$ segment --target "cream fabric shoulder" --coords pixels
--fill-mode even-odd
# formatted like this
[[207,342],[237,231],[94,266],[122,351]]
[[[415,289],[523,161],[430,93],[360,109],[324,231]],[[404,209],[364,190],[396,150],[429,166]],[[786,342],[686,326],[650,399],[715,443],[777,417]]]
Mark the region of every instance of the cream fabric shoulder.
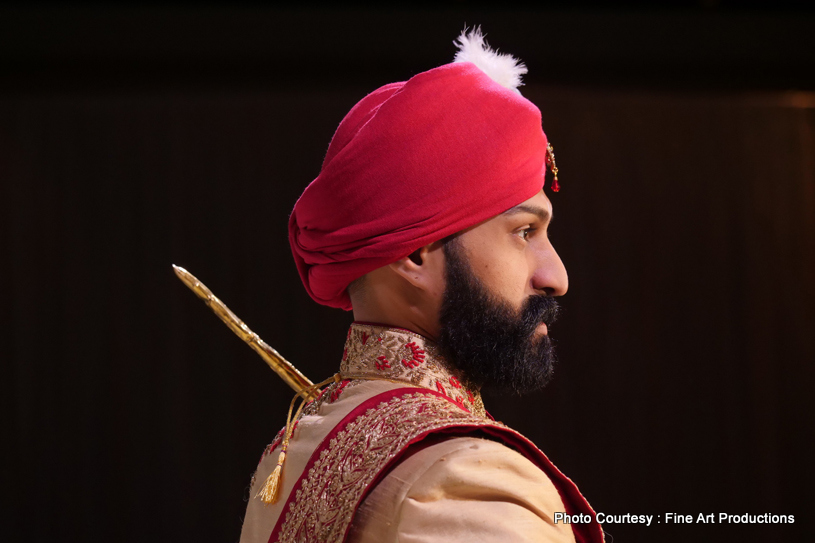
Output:
[[371,492],[363,502],[352,525],[348,540],[353,543],[394,542],[406,543],[455,542],[495,542],[506,543],[510,541],[574,543],[574,536],[569,524],[554,524],[554,513],[565,509],[556,489],[547,476],[529,460],[515,451],[497,442],[474,437],[450,438],[410,452]]

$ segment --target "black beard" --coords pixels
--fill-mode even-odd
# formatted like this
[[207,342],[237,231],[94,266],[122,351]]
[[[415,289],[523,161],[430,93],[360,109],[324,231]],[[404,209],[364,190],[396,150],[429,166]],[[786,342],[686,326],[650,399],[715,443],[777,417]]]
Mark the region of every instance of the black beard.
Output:
[[469,382],[478,387],[485,385],[502,391],[513,391],[519,394],[543,388],[551,379],[556,358],[552,341],[547,334],[535,337],[534,332],[541,323],[549,325],[556,320],[559,307],[554,298],[544,295],[535,295],[527,298],[519,313],[503,301],[493,296],[473,273],[456,238],[444,244],[446,286],[440,312],[440,329],[438,344],[441,355],[465,374]]

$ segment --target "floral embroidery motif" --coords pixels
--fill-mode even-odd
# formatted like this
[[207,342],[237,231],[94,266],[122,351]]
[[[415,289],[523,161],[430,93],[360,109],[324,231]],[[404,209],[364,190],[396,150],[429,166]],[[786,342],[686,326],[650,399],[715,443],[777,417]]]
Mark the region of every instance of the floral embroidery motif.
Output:
[[378,358],[377,356],[377,361],[375,363],[375,367],[379,370],[381,371],[386,369],[391,368],[390,364],[386,357],[384,356],[379,356]]
[[[349,380],[345,379],[338,383],[333,383],[323,389],[318,398],[307,403],[304,408],[301,416],[307,416],[316,415],[324,404],[331,403],[338,400],[342,392],[364,382],[359,380]],[[272,451],[276,447],[272,447]]]
[[283,543],[302,541],[341,542],[358,504],[368,486],[380,470],[406,446],[419,436],[445,427],[466,425],[471,427],[498,426],[506,428],[500,424],[462,410],[444,398],[428,392],[411,392],[384,401],[362,413],[342,428],[319,453],[314,463],[303,476],[283,512],[285,516],[276,541]]
[[418,347],[415,342],[406,343],[406,347],[410,349],[412,356],[411,360],[402,359],[402,363],[409,368],[414,368],[419,366],[419,364],[423,363],[425,359],[425,351]]
[[341,394],[346,387],[350,382],[350,380],[343,380],[335,387],[331,390],[330,395],[330,401],[333,402],[338,400]]
[[[385,379],[404,382],[417,386],[437,390],[476,415],[486,416],[482,399],[477,389],[469,384],[466,379],[447,363],[439,354],[436,345],[420,335],[407,330],[364,324],[353,323],[350,327],[340,368],[341,375],[347,379]],[[449,389],[443,385],[449,383]]]

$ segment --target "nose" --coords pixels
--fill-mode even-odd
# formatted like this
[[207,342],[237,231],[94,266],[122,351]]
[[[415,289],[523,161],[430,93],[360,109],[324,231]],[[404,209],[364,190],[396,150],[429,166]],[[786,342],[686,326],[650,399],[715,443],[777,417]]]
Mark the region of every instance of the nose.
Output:
[[550,296],[562,296],[568,291],[568,275],[565,267],[563,263],[552,244],[547,240],[546,246],[542,247],[540,251],[536,252],[534,257],[535,261],[531,280],[533,289]]

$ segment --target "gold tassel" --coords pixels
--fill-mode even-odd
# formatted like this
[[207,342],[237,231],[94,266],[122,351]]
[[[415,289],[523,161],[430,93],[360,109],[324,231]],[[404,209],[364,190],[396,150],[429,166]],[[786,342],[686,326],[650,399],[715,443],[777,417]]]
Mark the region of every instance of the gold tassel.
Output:
[[267,505],[276,503],[278,496],[282,474],[282,469],[286,456],[287,448],[297,420],[307,402],[303,400],[293,418],[292,416],[293,408],[295,403],[298,398],[302,400],[301,396],[303,392],[311,392],[326,384],[333,382],[339,382],[341,379],[339,374],[335,374],[334,376],[320,383],[306,387],[297,393],[290,404],[281,450],[276,467],[266,480],[260,491],[256,494],[255,498],[260,498],[263,503]]
[[267,505],[276,503],[277,500],[283,463],[287,454],[283,450],[279,456],[276,467],[266,480],[266,482],[256,496],[260,498]]

